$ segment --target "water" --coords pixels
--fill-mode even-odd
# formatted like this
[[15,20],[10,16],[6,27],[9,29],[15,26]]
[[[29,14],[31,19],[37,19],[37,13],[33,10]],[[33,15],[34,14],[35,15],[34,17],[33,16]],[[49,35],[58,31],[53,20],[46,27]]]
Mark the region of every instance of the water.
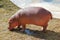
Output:
[[[9,0],[11,1],[16,5],[19,7],[23,7],[30,4],[31,3],[45,3],[43,2],[48,3],[50,3],[54,5],[57,5],[58,7],[58,3],[60,5],[60,1],[58,0],[21,0],[23,1],[19,0]],[[59,7],[60,7],[60,6],[59,6]]]
[[31,6],[36,7],[42,7],[50,11],[52,14],[54,18],[59,18],[60,20],[60,1],[58,0],[21,0],[23,1],[19,0],[9,0],[11,1],[17,6],[20,8],[31,7]]
[[54,0],[44,0],[42,1],[48,2],[52,2]]
[[28,29],[27,30],[26,28],[25,33],[29,35],[33,34],[33,32]]

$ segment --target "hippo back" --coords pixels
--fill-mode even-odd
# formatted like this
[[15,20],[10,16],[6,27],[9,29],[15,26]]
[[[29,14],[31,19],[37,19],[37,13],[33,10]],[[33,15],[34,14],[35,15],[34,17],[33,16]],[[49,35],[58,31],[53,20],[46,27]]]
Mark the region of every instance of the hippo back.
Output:
[[41,7],[30,7],[22,9],[21,10],[19,13],[20,18],[19,16],[21,24],[32,24],[43,25],[47,23],[52,17],[51,13],[47,10]]

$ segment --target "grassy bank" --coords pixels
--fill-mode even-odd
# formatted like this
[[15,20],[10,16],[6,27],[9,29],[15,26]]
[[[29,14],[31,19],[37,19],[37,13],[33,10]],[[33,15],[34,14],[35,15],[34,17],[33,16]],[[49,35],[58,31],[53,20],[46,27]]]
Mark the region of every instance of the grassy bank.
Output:
[[21,31],[16,31],[12,32],[8,30],[8,20],[15,12],[19,10],[20,9],[8,0],[0,0],[0,40],[60,40],[60,19],[55,19],[55,18],[50,21],[47,29],[47,33],[45,33],[41,32],[42,27],[34,25],[26,25],[28,29],[29,28],[31,30],[33,30],[31,31],[35,33],[31,35],[30,35],[19,32]]

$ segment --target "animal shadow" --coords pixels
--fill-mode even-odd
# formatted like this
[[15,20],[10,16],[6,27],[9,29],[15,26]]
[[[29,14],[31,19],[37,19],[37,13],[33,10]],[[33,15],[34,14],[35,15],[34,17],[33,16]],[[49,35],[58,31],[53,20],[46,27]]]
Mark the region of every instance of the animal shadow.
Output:
[[49,40],[60,40],[60,33],[48,30],[47,29],[46,33],[42,32],[43,31],[33,30],[27,29],[26,28],[27,32],[21,32],[20,29],[14,29],[13,32],[16,32],[22,34],[20,33],[25,34],[31,36],[42,39]]

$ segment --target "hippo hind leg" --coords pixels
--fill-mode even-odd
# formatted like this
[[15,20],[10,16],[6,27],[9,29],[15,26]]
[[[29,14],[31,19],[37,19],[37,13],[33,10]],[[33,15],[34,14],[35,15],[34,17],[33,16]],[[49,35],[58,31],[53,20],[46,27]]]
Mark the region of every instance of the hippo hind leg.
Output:
[[41,31],[45,32],[46,32],[46,31],[48,24],[47,24],[43,26],[43,30]]

